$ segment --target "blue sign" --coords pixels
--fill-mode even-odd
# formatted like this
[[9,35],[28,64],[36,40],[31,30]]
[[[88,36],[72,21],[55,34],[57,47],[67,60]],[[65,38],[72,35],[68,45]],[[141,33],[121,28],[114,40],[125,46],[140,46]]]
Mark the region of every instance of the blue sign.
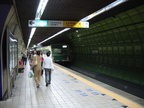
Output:
[[27,26],[32,27],[48,27],[48,21],[46,20],[29,20],[29,24],[28,22],[29,25]]

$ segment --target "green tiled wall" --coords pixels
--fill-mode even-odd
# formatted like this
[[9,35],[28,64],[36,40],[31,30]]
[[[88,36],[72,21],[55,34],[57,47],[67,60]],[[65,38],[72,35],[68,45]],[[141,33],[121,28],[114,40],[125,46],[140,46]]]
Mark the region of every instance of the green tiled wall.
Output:
[[[92,71],[97,72],[125,80],[142,85],[144,85],[144,5],[138,7],[119,14],[114,17],[111,17],[96,23],[95,23],[89,26],[91,27],[87,29],[80,29],[76,32],[71,33],[68,35],[72,46],[73,46],[73,51],[75,59],[75,65]],[[70,37],[73,36],[73,38]]]

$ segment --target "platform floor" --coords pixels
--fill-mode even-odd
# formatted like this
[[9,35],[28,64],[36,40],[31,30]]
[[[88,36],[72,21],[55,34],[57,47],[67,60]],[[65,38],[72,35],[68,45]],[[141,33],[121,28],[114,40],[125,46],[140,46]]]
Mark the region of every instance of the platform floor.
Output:
[[4,101],[0,101],[0,108],[144,108],[144,100],[142,99],[122,91],[117,89],[98,81],[86,76],[69,69],[64,67],[57,64],[55,64],[55,69],[52,73],[52,79],[51,84],[47,87],[46,88],[45,79],[45,75],[41,76],[41,81],[40,88],[37,88],[34,79],[28,77],[28,73],[27,64],[24,73],[19,73],[17,77],[16,78],[15,84],[15,88],[13,88],[13,96],[8,99]]

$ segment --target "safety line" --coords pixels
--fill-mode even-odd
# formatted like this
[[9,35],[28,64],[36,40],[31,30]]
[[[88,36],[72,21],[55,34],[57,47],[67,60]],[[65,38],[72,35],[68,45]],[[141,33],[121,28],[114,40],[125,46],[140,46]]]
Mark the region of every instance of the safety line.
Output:
[[117,100],[122,103],[123,103],[128,106],[132,108],[144,108],[144,107],[141,106],[136,103],[132,102],[132,101],[125,98],[121,96],[106,89],[91,82],[81,77],[66,70],[54,64],[55,67],[68,74],[74,77],[83,82],[96,89],[102,92],[103,93],[104,93]]

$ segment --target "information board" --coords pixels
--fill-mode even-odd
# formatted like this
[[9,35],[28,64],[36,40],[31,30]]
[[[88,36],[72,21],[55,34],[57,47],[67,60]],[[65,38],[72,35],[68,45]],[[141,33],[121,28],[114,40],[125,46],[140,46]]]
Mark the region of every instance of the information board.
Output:
[[89,22],[75,21],[62,21],[48,20],[29,20],[28,22],[28,26],[31,27],[59,27],[74,28],[89,28]]

